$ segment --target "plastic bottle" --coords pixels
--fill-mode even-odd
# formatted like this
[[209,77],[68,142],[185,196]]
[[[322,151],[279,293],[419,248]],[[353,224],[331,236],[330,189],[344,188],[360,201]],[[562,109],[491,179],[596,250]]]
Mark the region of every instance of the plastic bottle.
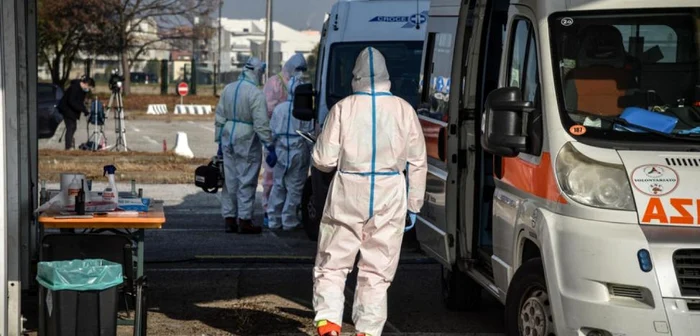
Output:
[[49,200],[49,194],[46,188],[46,181],[44,180],[41,181],[40,200],[40,204],[43,204]]
[[83,187],[81,185],[77,178],[75,176],[68,187],[67,194],[67,206],[74,206],[75,204],[75,198]]
[[113,165],[106,165],[103,169],[103,176],[106,175],[109,182],[109,186],[104,189],[103,196],[103,201],[111,202],[114,203],[118,203],[118,191],[116,186],[115,177],[116,167]]
[[[85,213],[85,192],[83,188],[80,188],[78,193],[75,197],[75,210],[78,215],[84,215]],[[85,183],[81,180],[81,185]]]
[[132,197],[136,197],[137,195],[136,182],[133,178],[131,181],[131,195]]

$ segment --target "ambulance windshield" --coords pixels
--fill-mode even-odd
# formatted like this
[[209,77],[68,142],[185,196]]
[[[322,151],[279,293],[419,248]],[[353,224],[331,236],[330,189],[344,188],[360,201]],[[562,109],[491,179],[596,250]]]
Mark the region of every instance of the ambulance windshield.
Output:
[[565,128],[573,130],[575,125],[585,125],[585,137],[632,141],[648,141],[650,132],[664,133],[672,136],[667,139],[681,139],[700,135],[700,8],[686,9],[656,9],[644,12],[572,12],[552,15],[549,22],[551,30],[553,61],[557,83],[556,87]]
[[423,45],[423,41],[396,41],[394,42],[370,42],[336,43],[331,46],[328,69],[326,102],[329,109],[340,100],[352,94],[352,73],[357,57],[364,48],[371,46],[380,51],[385,58],[391,81],[391,92],[395,95],[401,97],[415,107],[419,101],[419,87],[421,60]]

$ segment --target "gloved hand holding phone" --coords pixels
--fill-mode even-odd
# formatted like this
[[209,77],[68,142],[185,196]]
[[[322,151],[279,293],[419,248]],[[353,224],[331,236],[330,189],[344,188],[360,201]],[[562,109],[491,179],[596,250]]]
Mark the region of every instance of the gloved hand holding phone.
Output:
[[268,154],[266,158],[266,163],[273,169],[277,162],[277,157],[276,152],[274,146],[269,146],[265,148],[268,150]]

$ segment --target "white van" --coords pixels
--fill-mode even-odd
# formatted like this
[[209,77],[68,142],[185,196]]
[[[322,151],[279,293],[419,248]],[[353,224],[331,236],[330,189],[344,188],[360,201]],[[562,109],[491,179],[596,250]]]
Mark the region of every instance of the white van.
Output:
[[[451,308],[476,309],[483,291],[504,303],[506,335],[644,336],[649,335],[700,335],[700,135],[700,2],[696,0],[467,0],[434,2],[430,12],[421,100],[429,106],[421,114],[430,157],[426,201],[415,230],[424,250],[444,265],[442,282],[445,301]],[[432,85],[434,77],[451,77],[449,92]],[[443,70],[446,62],[452,63],[449,75]]]
[[[419,89],[422,52],[430,0],[340,0],[332,8],[323,26],[318,58],[317,73],[314,85],[315,91],[315,105],[312,117],[317,120],[317,133],[322,128],[327,113],[334,104],[353,93],[351,85],[353,68],[357,57],[364,48],[371,46],[377,49],[384,55],[391,78],[391,92],[417,107],[419,99]],[[301,207],[303,222],[308,235],[314,241],[317,237],[321,216],[332,174],[323,174],[312,167],[310,177],[305,186]]]

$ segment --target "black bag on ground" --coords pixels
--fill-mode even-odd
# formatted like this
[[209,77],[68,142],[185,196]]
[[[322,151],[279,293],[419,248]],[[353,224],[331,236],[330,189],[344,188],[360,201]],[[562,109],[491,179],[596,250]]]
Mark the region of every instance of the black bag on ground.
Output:
[[223,187],[224,180],[222,168],[220,163],[214,159],[207,165],[199,166],[195,171],[195,185],[201,188],[208,193],[217,193],[219,188]]

